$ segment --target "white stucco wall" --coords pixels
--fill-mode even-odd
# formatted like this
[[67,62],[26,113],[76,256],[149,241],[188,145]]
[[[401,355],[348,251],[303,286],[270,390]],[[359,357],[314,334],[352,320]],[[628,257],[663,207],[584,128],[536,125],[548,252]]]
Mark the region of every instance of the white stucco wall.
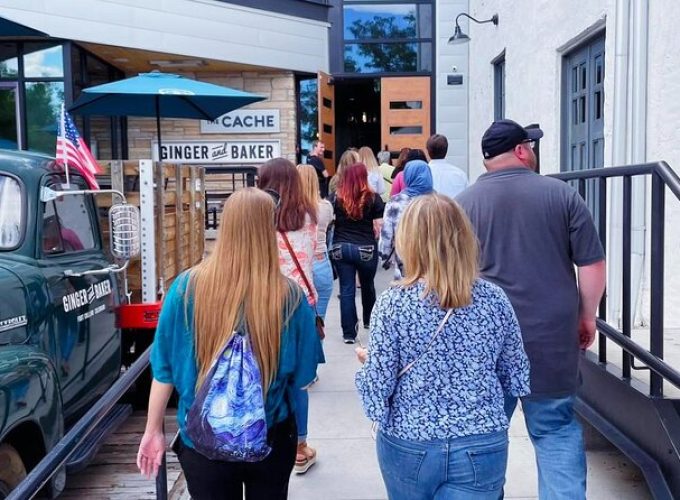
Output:
[[[675,0],[654,0],[650,5],[648,93],[647,140],[647,161],[665,160],[676,172],[680,175],[680,97],[680,54],[680,34],[675,21],[680,17],[680,3]],[[665,275],[665,322],[669,328],[680,328],[680,251],[680,201],[667,191],[666,196],[666,232],[665,259],[667,271]],[[648,311],[649,285],[647,274],[645,281],[645,292],[643,296],[643,311]]]
[[0,0],[0,16],[60,38],[234,62],[266,67],[311,72],[328,71],[328,23],[319,22],[210,0],[165,0],[159,1],[113,0]]
[[[541,141],[541,172],[546,173],[559,172],[561,56],[557,49],[603,18],[614,5],[613,0],[591,0],[587,2],[578,1],[524,0],[510,2],[501,0],[472,0],[470,4],[472,16],[486,20],[496,13],[500,16],[497,28],[490,24],[478,25],[470,23],[470,146],[471,177],[475,178],[484,171],[481,161],[480,139],[484,131],[493,120],[493,67],[490,62],[505,49],[506,69],[506,116],[522,124],[539,123],[546,134]],[[606,66],[610,68],[613,58],[613,38],[606,37]],[[611,95],[613,80],[608,73],[605,82],[605,96]],[[605,124],[610,120],[611,104],[605,98]],[[613,32],[613,18],[608,18],[606,29]],[[607,141],[609,132],[605,129],[605,145]]]
[[[436,120],[434,133],[444,134],[448,139],[449,147],[447,157],[448,161],[467,171],[468,165],[468,114],[467,109],[468,87],[468,45],[448,45],[448,38],[453,35],[455,24],[455,18],[459,13],[468,11],[468,0],[439,0],[436,4],[436,66],[435,70],[436,90]],[[447,85],[447,75],[455,73],[463,75],[463,85]]]
[[[601,25],[605,26],[605,103],[604,107],[605,167],[613,164],[613,142],[616,4],[616,0],[565,0],[558,2],[547,0],[521,0],[510,2],[499,0],[470,0],[470,15],[485,19],[495,13],[499,15],[499,26],[470,24],[469,61],[469,148],[471,177],[475,178],[483,172],[479,143],[483,133],[493,119],[493,67],[489,62],[505,48],[506,54],[506,116],[524,124],[539,122],[546,135],[541,142],[541,173],[551,173],[560,171],[562,57],[565,52],[559,50],[575,41],[588,30]],[[680,172],[680,101],[677,97],[680,89],[680,67],[677,53],[680,46],[680,33],[674,23],[680,14],[680,2],[673,0],[657,0],[649,3],[649,29],[646,161],[664,160]],[[665,321],[668,328],[680,328],[680,234],[680,202],[667,193],[666,230]],[[641,318],[649,319],[649,251],[644,262]],[[621,251],[616,242],[609,241],[609,256]],[[646,234],[649,249],[649,227]],[[615,271],[610,269],[610,279]]]

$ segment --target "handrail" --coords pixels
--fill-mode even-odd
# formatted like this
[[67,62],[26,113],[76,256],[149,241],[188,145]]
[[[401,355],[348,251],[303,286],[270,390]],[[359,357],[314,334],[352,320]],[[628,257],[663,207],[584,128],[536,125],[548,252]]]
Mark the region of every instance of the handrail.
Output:
[[680,178],[670,166],[664,161],[643,164],[627,166],[605,167],[594,169],[564,172],[548,175],[561,180],[572,180],[602,178],[606,178],[642,175],[655,173],[660,176],[664,183],[680,201]]
[[[642,361],[650,370],[649,396],[654,397],[663,397],[663,379],[680,389],[680,373],[663,360],[664,345],[663,292],[664,288],[665,192],[666,187],[680,200],[680,178],[665,161],[642,164],[556,173],[549,176],[565,181],[578,181],[578,190],[582,197],[587,197],[586,181],[596,181],[600,197],[598,222],[601,240],[604,246],[607,221],[606,208],[607,179],[621,178],[623,183],[622,218],[623,236],[621,249],[623,256],[622,267],[623,277],[622,302],[622,332],[606,323],[605,305],[606,295],[601,301],[597,325],[600,336],[598,344],[598,359],[600,364],[607,364],[606,338],[610,339],[623,349],[622,367],[622,377],[629,380],[631,376],[631,368],[635,368],[634,359]],[[651,208],[653,215],[651,225],[651,247],[650,270],[651,291],[650,316],[650,350],[643,348],[631,339],[632,327],[631,315],[632,307],[630,298],[631,286],[631,279],[632,183],[632,177],[650,175],[652,179],[651,190]]]
[[[114,406],[126,393],[148,366],[151,347],[148,347],[141,355],[113,385],[77,422],[47,455],[42,459],[8,496],[6,500],[27,500],[33,498],[47,483],[52,477],[64,467],[67,461],[77,448],[92,432],[96,427],[110,412]],[[159,473],[156,480],[157,498],[167,499],[167,484],[159,484],[164,480],[164,475]]]
[[648,351],[640,346],[632,340],[601,319],[597,319],[597,329],[602,333],[651,369],[660,375],[666,380],[679,389],[680,389],[680,372],[675,369],[663,360],[653,355]]

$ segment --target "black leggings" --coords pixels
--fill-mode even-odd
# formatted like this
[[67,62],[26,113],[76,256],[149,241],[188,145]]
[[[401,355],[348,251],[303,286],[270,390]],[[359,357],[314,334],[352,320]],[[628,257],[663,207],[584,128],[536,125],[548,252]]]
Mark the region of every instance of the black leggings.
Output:
[[186,478],[187,486],[193,500],[243,500],[243,488],[245,484],[245,500],[287,500],[289,479],[295,462],[297,443],[297,429],[293,417],[274,425],[268,432],[268,442],[273,449],[264,461],[254,463],[217,461],[210,460],[193,449],[181,443],[178,453],[178,457]]

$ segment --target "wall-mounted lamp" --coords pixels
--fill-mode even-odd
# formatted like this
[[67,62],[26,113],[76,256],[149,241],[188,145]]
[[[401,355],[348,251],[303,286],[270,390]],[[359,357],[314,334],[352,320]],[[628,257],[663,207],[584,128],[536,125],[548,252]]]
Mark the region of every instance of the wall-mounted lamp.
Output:
[[498,25],[498,16],[499,15],[495,14],[489,19],[481,21],[476,19],[472,17],[466,13],[460,13],[455,20],[455,30],[453,36],[450,37],[448,41],[449,44],[460,44],[469,42],[470,38],[467,34],[463,33],[459,25],[458,19],[462,16],[466,17],[475,22],[479,24],[492,23],[496,26]]

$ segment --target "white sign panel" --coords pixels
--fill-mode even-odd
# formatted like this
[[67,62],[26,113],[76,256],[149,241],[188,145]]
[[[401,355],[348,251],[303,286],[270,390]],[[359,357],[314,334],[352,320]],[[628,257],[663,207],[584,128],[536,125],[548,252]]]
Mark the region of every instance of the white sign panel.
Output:
[[200,129],[201,133],[211,134],[262,133],[276,133],[280,131],[280,114],[278,109],[260,110],[247,110],[243,109],[230,112],[222,115],[213,121],[201,120],[200,125]]
[[[281,156],[280,140],[257,140],[247,141],[162,141],[161,148],[162,161],[192,164],[227,163],[247,164],[252,163],[262,163],[273,158]],[[158,161],[158,147],[156,141],[152,145],[152,153],[154,161]]]

